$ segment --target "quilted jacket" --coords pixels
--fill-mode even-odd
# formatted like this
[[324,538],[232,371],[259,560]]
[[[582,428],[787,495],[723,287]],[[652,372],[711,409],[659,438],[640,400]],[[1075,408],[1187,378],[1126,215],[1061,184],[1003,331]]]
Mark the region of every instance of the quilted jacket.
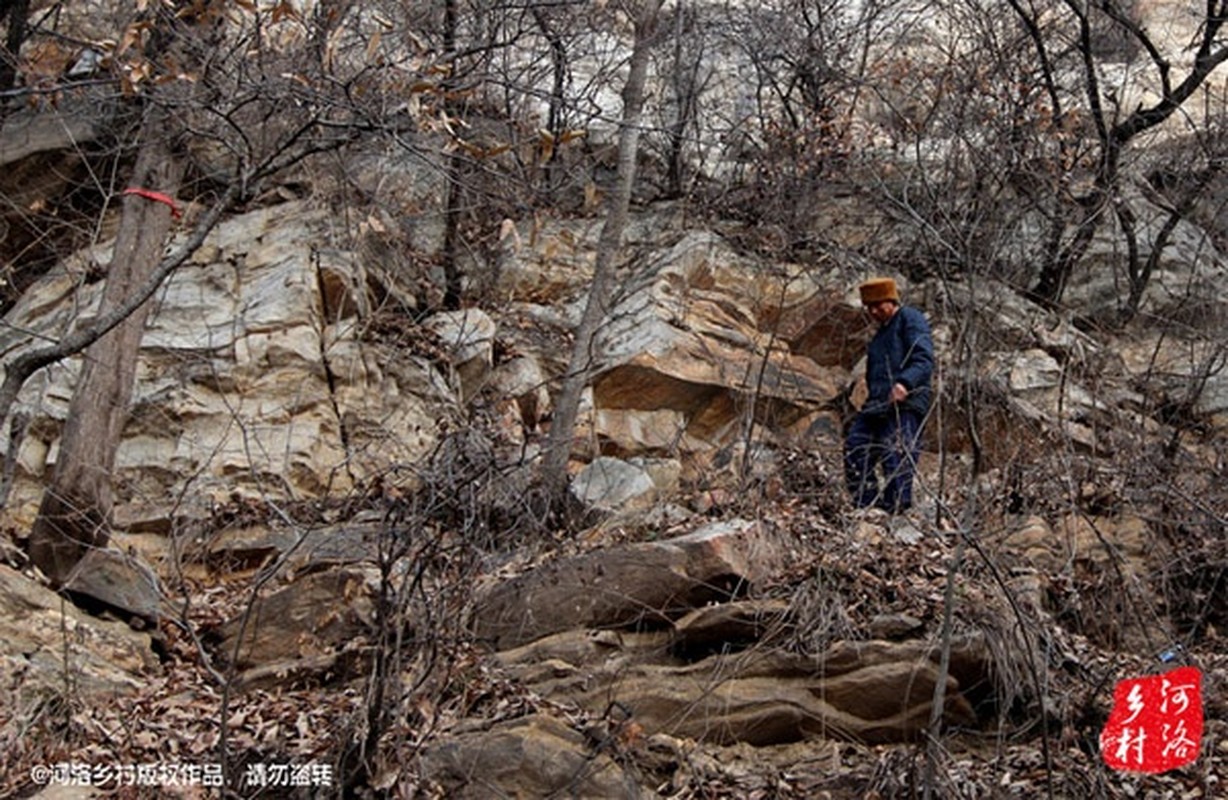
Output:
[[919,310],[902,305],[887,323],[881,326],[867,347],[866,379],[868,394],[862,413],[881,414],[890,411],[889,394],[893,383],[901,383],[910,391],[902,406],[923,416],[928,410],[931,400],[931,382],[934,365],[934,351],[931,330],[926,318]]

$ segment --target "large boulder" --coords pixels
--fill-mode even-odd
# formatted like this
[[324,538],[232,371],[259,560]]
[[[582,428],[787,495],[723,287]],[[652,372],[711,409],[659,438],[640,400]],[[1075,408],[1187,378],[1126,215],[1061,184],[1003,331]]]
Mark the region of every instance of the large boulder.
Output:
[[1060,431],[1069,437],[1071,441],[1091,450],[1097,446],[1095,431],[1087,419],[1095,413],[1112,414],[1112,408],[1068,374],[1066,369],[1048,352],[1038,347],[1021,351],[988,353],[981,373],[985,382],[996,387],[1007,398],[1006,411],[1019,421],[1025,421],[1039,428]]
[[62,693],[67,685],[88,696],[110,696],[138,691],[159,668],[149,633],[135,631],[123,621],[99,619],[84,612],[56,593],[7,566],[0,564],[0,673],[5,676],[5,691],[14,702],[12,710],[23,708],[42,697]]
[[151,568],[135,555],[110,548],[94,548],[87,551],[64,580],[63,591],[75,598],[82,607],[108,611],[123,617],[132,625],[139,628],[157,624],[169,608],[157,577]]
[[648,471],[640,466],[620,459],[602,456],[595,459],[579,471],[570,484],[571,495],[586,508],[605,513],[612,513],[622,510],[635,510],[649,508],[657,499],[657,487]]
[[671,626],[672,620],[701,605],[741,595],[788,564],[791,552],[783,534],[761,522],[734,519],[711,524],[684,536],[591,552],[572,558],[551,562],[495,586],[480,596],[474,625],[477,636],[498,650],[515,647],[545,636],[575,628],[598,627],[622,628]]
[[[595,357],[591,417],[583,422],[603,454],[623,457],[647,454],[681,456],[691,478],[703,472],[716,451],[745,436],[748,420],[753,417],[755,433],[796,441],[847,381],[847,370],[865,344],[864,322],[840,292],[826,287],[831,280],[796,265],[766,265],[738,252],[713,231],[674,232],[677,221],[659,213],[636,220],[627,233],[644,250],[644,266],[623,281],[592,348]],[[591,275],[598,229],[589,223],[552,221],[509,239],[499,292],[514,298],[499,325],[518,351],[531,353],[555,375],[566,366],[558,357],[558,343],[527,335],[539,329],[561,329],[570,334]]]
[[478,309],[465,309],[458,311],[440,312],[426,319],[422,325],[439,337],[450,356],[450,364],[455,376],[456,387],[461,397],[467,400],[473,397],[486,382],[493,366],[493,351],[497,328],[492,319],[484,312]]
[[838,394],[846,376],[843,367],[821,367],[812,358],[794,353],[781,329],[800,332],[805,326],[781,315],[794,306],[813,310],[802,301],[820,290],[798,276],[779,276],[746,262],[716,235],[701,232],[689,234],[658,256],[655,266],[630,286],[610,312],[593,350],[601,356],[600,372],[594,382],[594,404],[597,414],[597,434],[618,450],[634,453],[675,448],[685,453],[711,453],[742,435],[748,414],[769,431],[785,431],[811,416]]
[[[671,663],[636,642],[605,641],[589,649],[562,647],[567,640],[556,638],[552,649],[528,648],[501,654],[502,663],[548,700],[576,704],[596,715],[616,702],[647,734],[663,734],[719,744],[748,743],[764,747],[811,738],[844,739],[869,743],[916,741],[929,725],[941,649],[920,641],[840,643],[817,658],[756,649],[713,655],[693,663]],[[943,698],[946,723],[974,727],[978,719],[967,691],[988,681],[988,657],[983,644],[974,639],[955,641]],[[577,656],[577,664],[567,661],[568,652]]]
[[240,670],[239,685],[243,687],[258,685],[265,681],[275,683],[289,675],[300,677],[334,672],[338,665],[369,638],[374,626],[374,577],[362,568],[351,566],[310,573],[267,595],[254,599],[250,607],[208,633],[206,640],[223,661],[231,663]]
[[493,797],[517,798],[576,797],[602,798],[649,797],[656,795],[640,788],[637,781],[606,753],[596,752],[600,742],[591,741],[554,717],[534,715],[492,725],[489,730],[460,734],[427,748],[421,757],[425,774],[445,790],[447,797],[479,799]]

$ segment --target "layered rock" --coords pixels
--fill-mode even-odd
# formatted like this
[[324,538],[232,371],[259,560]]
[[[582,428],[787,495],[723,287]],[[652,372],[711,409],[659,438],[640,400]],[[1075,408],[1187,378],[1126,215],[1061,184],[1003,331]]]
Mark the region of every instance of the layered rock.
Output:
[[[897,643],[872,641],[842,644],[816,658],[750,650],[731,654],[718,654],[688,665],[638,662],[621,648],[609,648],[603,659],[576,665],[558,657],[527,670],[510,655],[507,663],[538,692],[552,700],[573,702],[599,716],[610,703],[618,703],[645,731],[725,745],[741,742],[765,747],[812,738],[841,739],[870,743],[914,741],[929,725],[938,671],[938,649],[922,642]],[[943,713],[947,724],[973,728],[979,722],[955,672],[947,676]],[[955,643],[953,658],[969,686],[986,679],[987,657],[981,644],[968,640]]]
[[648,797],[633,774],[629,774],[607,753],[601,753],[581,734],[553,717],[534,715],[496,724],[488,731],[475,731],[456,736],[427,749],[422,758],[427,775],[444,787],[450,797],[481,799],[495,794],[505,797],[528,798],[549,797]]
[[0,563],[0,670],[6,677],[5,692],[16,700],[12,708],[27,707],[69,688],[91,697],[135,692],[160,670],[148,633],[135,631],[123,621],[99,619],[79,609],[60,596],[7,566]]
[[597,432],[617,452],[637,453],[671,451],[708,455],[743,435],[752,421],[770,431],[783,432],[797,425],[804,432],[815,414],[839,393],[848,374],[840,367],[823,367],[810,357],[792,352],[786,333],[806,330],[804,323],[787,315],[798,306],[813,314],[815,308],[805,303],[820,290],[803,275],[779,276],[740,259],[718,236],[693,232],[659,255],[651,268],[629,283],[598,336],[594,351],[601,354],[601,369],[592,386]]
[[[437,421],[455,407],[456,397],[434,365],[404,352],[393,359],[385,346],[367,340],[362,330],[369,299],[366,272],[350,253],[322,253],[309,244],[327,236],[329,215],[307,203],[293,202],[253,211],[221,223],[189,263],[174,274],[156,296],[142,346],[132,413],[117,454],[118,521],[127,528],[166,527],[172,518],[208,514],[211,508],[245,496],[301,499],[346,493],[394,463],[411,463],[434,444]],[[16,410],[32,420],[15,458],[18,468],[9,513],[27,524],[36,508],[42,480],[56,459],[59,430],[80,367],[76,357],[46,369],[27,382]],[[102,284],[88,282],[89,265],[105,263],[110,254],[102,247],[85,253],[33,287],[10,313],[0,343],[0,358],[32,345],[30,336],[57,338],[72,327],[85,324],[96,308]]]
[[633,627],[662,627],[696,606],[737,596],[785,565],[791,556],[787,542],[778,531],[751,521],[733,520],[709,525],[681,537],[590,553],[545,565],[493,587],[479,598],[475,621],[477,636],[498,650],[512,648],[553,633],[584,626]]
[[[938,646],[922,640],[840,642],[815,657],[791,654],[764,642],[781,641],[782,632],[794,624],[787,602],[740,599],[769,576],[780,573],[791,555],[785,538],[751,523],[709,526],[684,537],[602,550],[552,562],[495,586],[480,598],[474,620],[476,634],[498,651],[495,658],[518,679],[546,699],[578,705],[594,717],[607,717],[612,707],[648,735],[664,735],[724,745],[740,742],[768,746],[814,738],[839,738],[871,743],[915,740],[930,723],[937,682],[944,679],[943,714],[947,725],[976,726],[979,722],[968,692],[986,692],[992,659],[980,638],[961,638],[952,645],[949,673],[940,678]],[[890,627],[899,635],[921,626],[913,619],[906,628]]]

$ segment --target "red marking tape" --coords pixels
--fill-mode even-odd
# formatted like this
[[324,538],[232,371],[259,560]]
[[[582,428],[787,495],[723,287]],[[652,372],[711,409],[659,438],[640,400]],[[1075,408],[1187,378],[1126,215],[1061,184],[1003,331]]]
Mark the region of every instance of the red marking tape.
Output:
[[182,215],[174,199],[166,194],[142,188],[128,188],[123,190],[122,194],[127,195],[136,195],[155,202],[160,202],[168,205],[171,209],[172,218],[178,218]]

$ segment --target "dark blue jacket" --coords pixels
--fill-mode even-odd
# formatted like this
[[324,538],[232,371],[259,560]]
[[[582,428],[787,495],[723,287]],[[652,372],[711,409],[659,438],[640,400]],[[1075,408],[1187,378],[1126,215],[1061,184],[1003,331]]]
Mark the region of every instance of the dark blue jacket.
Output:
[[868,394],[862,413],[881,414],[890,411],[889,393],[893,384],[899,382],[910,391],[901,407],[925,415],[931,400],[931,381],[934,365],[934,350],[930,327],[924,315],[916,309],[902,305],[889,321],[879,329],[867,347],[866,377]]

